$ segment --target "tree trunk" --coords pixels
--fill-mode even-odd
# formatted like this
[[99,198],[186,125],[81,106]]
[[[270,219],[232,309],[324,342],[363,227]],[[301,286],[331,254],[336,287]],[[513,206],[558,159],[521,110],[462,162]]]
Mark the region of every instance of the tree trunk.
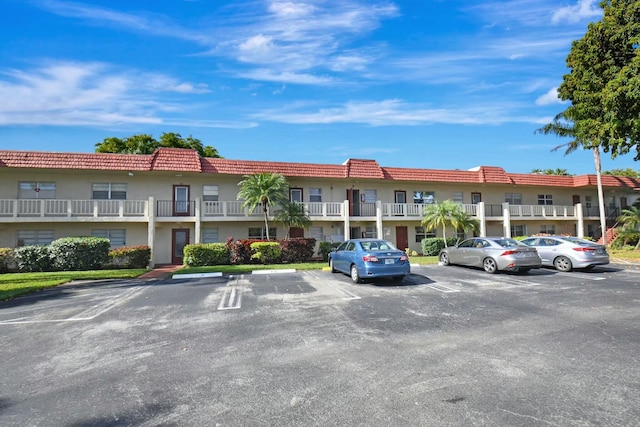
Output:
[[446,225],[443,224],[443,235],[444,247],[449,247],[447,246],[446,235]]
[[263,209],[265,226],[266,238],[267,241],[270,241],[269,231],[268,222],[268,217],[267,213],[268,213],[268,205],[263,203]]
[[607,232],[606,225],[606,216],[602,183],[601,170],[601,163],[599,147],[594,147],[593,150],[594,154],[594,158],[596,170],[597,184],[598,196],[600,208],[600,223],[603,241],[603,246],[608,247],[607,237],[606,232]]

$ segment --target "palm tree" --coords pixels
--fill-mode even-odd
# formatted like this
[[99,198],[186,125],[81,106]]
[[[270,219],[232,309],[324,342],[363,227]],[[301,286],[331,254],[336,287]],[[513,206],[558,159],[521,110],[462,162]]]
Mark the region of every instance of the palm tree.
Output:
[[289,232],[291,227],[297,227],[307,229],[312,223],[303,204],[298,202],[288,202],[283,205],[282,209],[278,210],[275,214],[275,220],[281,222],[287,229],[287,233],[286,238],[289,239]]
[[237,196],[237,200],[244,200],[242,207],[248,207],[253,211],[257,206],[261,206],[263,211],[267,241],[269,240],[268,207],[276,204],[285,205],[288,201],[288,194],[289,186],[287,180],[283,175],[276,173],[268,173],[264,172],[245,176],[238,184],[241,188]]
[[[618,218],[618,222],[626,226],[628,231],[632,230],[637,232],[638,227],[640,224],[640,208],[633,206],[629,207],[629,208],[622,210],[621,214]],[[640,245],[640,239],[634,249],[637,250]]]
[[446,234],[446,228],[451,226],[455,230],[461,230],[466,231],[473,230],[477,230],[478,225],[476,220],[472,219],[464,210],[461,204],[448,200],[428,205],[424,210],[423,214],[423,218],[421,222],[426,228],[431,229],[442,227],[443,234],[444,246],[447,247]]

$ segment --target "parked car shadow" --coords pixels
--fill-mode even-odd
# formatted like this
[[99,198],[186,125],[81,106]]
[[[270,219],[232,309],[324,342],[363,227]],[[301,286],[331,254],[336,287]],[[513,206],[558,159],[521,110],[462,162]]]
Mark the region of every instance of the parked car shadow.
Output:
[[367,285],[371,285],[379,287],[400,287],[417,286],[431,284],[436,282],[423,275],[412,273],[405,276],[402,280],[398,280],[389,278],[365,279],[362,284]]

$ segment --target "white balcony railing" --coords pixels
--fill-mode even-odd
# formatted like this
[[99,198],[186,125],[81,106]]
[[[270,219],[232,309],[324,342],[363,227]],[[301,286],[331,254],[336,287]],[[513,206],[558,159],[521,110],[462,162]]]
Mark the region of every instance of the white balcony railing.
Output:
[[147,208],[148,202],[144,200],[73,200],[51,199],[2,199],[0,202],[0,217],[142,217],[147,216]]

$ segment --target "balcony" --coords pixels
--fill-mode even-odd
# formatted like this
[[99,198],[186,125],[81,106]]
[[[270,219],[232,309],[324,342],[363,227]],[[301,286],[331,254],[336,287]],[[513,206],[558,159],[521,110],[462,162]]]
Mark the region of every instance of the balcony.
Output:
[[69,200],[47,199],[0,199],[0,218],[76,218],[85,217],[100,218],[113,217],[117,218],[148,217],[148,201],[142,200]]
[[[424,215],[424,210],[428,205],[423,204],[405,203],[382,203],[382,216],[386,219],[400,219],[404,218],[417,219],[421,219]],[[464,211],[469,215],[474,217],[478,215],[477,209],[478,205],[474,204],[462,204]]]

